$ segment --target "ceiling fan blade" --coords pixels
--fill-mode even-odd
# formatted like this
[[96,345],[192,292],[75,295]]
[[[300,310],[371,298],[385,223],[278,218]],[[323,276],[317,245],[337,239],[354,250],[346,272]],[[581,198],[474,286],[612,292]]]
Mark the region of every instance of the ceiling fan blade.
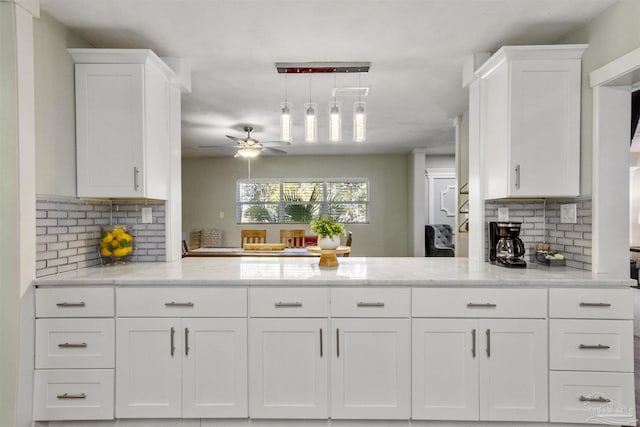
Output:
[[259,142],[265,147],[269,147],[286,146],[290,146],[292,145],[291,142],[281,141],[267,141],[265,142]]
[[273,148],[265,147],[262,150],[263,153],[274,154],[287,154],[285,151]]
[[239,143],[243,143],[245,142],[244,140],[233,136],[228,135],[224,135],[228,138],[234,141]]

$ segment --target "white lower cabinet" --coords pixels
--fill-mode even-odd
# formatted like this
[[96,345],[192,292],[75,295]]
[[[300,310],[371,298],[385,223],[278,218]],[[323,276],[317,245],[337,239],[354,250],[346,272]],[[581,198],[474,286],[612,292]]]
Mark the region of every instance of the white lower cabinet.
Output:
[[329,360],[327,344],[328,319],[324,318],[251,318],[249,325],[249,373],[250,408],[249,413],[251,418],[280,418],[315,419],[328,418],[328,390]]
[[247,417],[246,328],[246,319],[154,318],[118,318],[116,328],[116,418],[186,418]]
[[413,319],[413,387],[412,395],[414,419],[507,421],[546,421],[548,417],[547,392],[547,320],[530,319]]
[[411,415],[411,364],[410,319],[372,319],[331,319],[332,341],[336,343],[332,351],[331,382],[331,417],[338,419],[409,419]]

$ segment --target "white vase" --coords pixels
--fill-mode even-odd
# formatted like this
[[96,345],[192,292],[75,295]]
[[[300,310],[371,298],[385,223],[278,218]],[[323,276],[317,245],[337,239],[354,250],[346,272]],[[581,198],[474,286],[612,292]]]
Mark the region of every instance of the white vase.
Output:
[[318,246],[322,249],[336,249],[340,244],[340,236],[330,236],[332,237],[327,237],[323,238],[319,237],[318,240]]

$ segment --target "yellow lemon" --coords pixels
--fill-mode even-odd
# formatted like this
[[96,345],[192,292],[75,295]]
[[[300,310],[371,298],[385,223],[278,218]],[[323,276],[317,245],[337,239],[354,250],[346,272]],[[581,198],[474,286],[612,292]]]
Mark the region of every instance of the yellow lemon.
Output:
[[114,239],[114,235],[110,232],[104,232],[102,236],[102,242],[108,243],[112,241]]
[[127,254],[131,253],[133,251],[133,247],[131,246],[125,248],[127,252]]
[[115,229],[113,232],[114,236],[117,238],[119,238],[125,231],[121,229]]
[[120,233],[119,239],[122,240],[132,241],[132,236],[129,234],[125,232],[121,234]]
[[112,253],[109,249],[105,247],[106,248],[102,248],[101,253],[102,256],[111,256],[112,254]]
[[113,256],[120,257],[125,256],[128,252],[127,253],[127,248],[118,248],[113,251]]

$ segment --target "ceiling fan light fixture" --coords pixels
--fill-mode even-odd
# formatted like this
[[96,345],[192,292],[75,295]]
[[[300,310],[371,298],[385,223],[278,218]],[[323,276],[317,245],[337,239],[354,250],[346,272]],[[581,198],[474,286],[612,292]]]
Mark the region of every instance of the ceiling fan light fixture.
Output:
[[340,102],[334,101],[330,103],[329,118],[329,140],[333,142],[337,142],[342,140],[342,134],[341,127],[342,129],[341,120]]
[[240,157],[251,158],[257,157],[260,153],[260,148],[246,147],[244,148],[239,149],[237,153]]
[[353,128],[353,142],[362,142],[366,141],[366,103],[361,101],[354,102]]
[[317,128],[316,103],[305,103],[304,107],[306,112],[305,117],[305,142],[316,142],[317,138]]
[[292,125],[291,120],[291,103],[287,102],[283,102],[281,105],[281,114],[280,118],[281,136],[281,141],[290,142],[292,141],[292,136],[291,129]]

